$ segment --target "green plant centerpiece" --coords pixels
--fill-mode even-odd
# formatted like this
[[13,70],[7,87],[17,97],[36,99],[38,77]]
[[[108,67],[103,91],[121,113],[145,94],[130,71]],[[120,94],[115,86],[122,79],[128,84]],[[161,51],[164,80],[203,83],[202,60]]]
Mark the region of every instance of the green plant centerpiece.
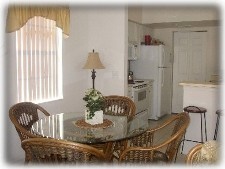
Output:
[[[103,95],[98,90],[91,88],[89,89],[85,92],[85,97],[84,95],[83,99],[86,103],[86,109],[87,107],[86,112],[87,110],[85,117],[86,115],[85,119],[90,120],[88,119],[93,119],[94,115],[95,117],[96,112],[97,112],[101,111],[102,113],[102,120],[100,121],[103,121],[103,111],[105,103]],[[95,123],[94,121],[93,123]]]

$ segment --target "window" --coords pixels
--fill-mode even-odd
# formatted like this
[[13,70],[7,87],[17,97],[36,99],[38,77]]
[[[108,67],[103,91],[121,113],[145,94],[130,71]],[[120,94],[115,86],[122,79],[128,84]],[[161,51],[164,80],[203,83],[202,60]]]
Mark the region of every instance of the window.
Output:
[[44,17],[34,17],[28,20],[28,21],[20,30],[16,31],[16,42],[17,64],[17,90],[18,102],[27,101],[38,103],[54,100],[62,98],[62,30],[56,26],[55,21],[43,18]]

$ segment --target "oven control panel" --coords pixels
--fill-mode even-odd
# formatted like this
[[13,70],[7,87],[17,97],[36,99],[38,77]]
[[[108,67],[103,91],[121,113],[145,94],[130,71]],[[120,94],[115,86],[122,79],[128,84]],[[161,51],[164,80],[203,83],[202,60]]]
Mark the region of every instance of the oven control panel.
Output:
[[141,89],[149,86],[147,85],[149,84],[139,84],[141,85],[133,86],[134,89]]

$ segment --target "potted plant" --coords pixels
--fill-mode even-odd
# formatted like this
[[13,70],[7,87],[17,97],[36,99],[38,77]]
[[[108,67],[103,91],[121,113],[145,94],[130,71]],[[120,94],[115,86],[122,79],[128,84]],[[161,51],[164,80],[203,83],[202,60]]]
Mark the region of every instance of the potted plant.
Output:
[[90,124],[98,124],[103,123],[103,115],[104,103],[104,98],[102,94],[98,90],[91,88],[92,89],[88,89],[85,93],[85,97],[84,95],[83,99],[86,103],[86,107],[87,109],[85,111],[85,122],[89,123]]

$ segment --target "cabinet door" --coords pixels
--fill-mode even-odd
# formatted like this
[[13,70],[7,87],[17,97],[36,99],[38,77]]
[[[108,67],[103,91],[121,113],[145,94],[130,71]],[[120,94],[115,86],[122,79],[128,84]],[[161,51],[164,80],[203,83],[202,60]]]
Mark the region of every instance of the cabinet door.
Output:
[[134,23],[135,22],[128,21],[128,42],[133,42],[138,43],[138,24]]
[[206,36],[207,32],[176,32],[174,35],[174,53],[173,76],[173,89],[172,108],[172,112],[177,113],[183,111],[183,90],[182,86],[179,85],[180,82],[188,81],[193,82],[204,82],[205,80],[206,54]]

